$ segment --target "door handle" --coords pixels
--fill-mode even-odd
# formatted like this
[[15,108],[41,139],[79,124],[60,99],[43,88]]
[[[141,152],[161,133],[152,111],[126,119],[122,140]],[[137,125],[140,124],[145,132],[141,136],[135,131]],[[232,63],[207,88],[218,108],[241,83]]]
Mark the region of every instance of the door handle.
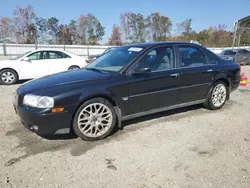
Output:
[[176,73],[175,74],[171,74],[170,77],[177,77],[181,75],[177,73]]
[[212,69],[208,69],[207,72],[210,73],[208,72],[213,72],[213,70]]

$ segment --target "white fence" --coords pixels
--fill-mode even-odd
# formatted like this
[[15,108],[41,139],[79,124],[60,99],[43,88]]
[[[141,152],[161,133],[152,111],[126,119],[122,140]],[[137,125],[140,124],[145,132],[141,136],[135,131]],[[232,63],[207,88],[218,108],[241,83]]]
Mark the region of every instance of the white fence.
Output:
[[6,56],[13,57],[24,53],[28,51],[31,51],[37,49],[58,49],[68,51],[78,55],[87,57],[91,55],[101,54],[106,48],[111,47],[109,46],[98,46],[78,45],[46,45],[22,44],[4,44],[0,43],[0,56]]
[[[207,48],[210,50],[217,54],[218,54],[222,51],[227,49],[231,49],[233,48],[231,47],[226,47],[222,48]],[[240,47],[234,47],[233,49],[250,49],[250,47],[248,46],[244,46]]]
[[[97,46],[77,45],[46,45],[22,44],[4,44],[0,43],[0,56],[6,56],[13,57],[19,55],[28,51],[31,51],[37,49],[59,49],[68,51],[74,53],[78,55],[87,57],[91,55],[101,54],[105,49],[109,47],[110,46]],[[207,48],[209,49],[215,53],[217,54],[226,49],[233,49],[230,47],[226,47],[228,48]],[[233,47],[236,48],[242,48],[249,49],[249,46],[245,46],[247,47]]]

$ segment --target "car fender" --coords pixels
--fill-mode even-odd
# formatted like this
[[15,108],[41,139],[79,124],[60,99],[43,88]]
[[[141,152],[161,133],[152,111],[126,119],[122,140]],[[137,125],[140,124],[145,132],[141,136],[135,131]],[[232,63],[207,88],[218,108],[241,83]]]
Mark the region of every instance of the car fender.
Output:
[[117,120],[118,128],[122,129],[121,121],[122,117],[122,112],[120,107],[120,103],[118,99],[110,93],[107,91],[103,91],[105,92],[100,92],[98,93],[92,92],[92,94],[88,93],[90,94],[85,93],[80,96],[79,100],[79,104],[76,110],[85,102],[93,98],[97,98],[99,97],[104,98],[110,102],[114,107],[115,112],[117,116]]
[[225,72],[221,72],[215,76],[213,81],[212,84],[213,87],[214,83],[218,81],[218,80],[222,80],[225,81],[229,88],[231,87],[231,81],[228,75],[229,74]]
[[12,69],[17,72],[17,73],[20,77],[19,65],[19,61],[3,60],[5,61],[0,62],[0,71],[4,69]]

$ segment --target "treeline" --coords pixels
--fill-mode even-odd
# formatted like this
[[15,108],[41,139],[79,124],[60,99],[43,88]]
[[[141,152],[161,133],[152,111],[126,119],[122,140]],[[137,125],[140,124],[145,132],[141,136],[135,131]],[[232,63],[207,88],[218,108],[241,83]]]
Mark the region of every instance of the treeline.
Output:
[[[70,45],[74,44],[89,45],[98,45],[105,35],[105,28],[93,14],[80,15],[76,20],[72,20],[67,24],[60,23],[58,19],[54,17],[48,18],[42,18],[37,16],[32,6],[23,7],[18,7],[13,10],[13,17],[1,17],[0,24],[0,41],[9,41],[17,43],[30,44],[38,43],[41,44],[63,44]],[[175,25],[175,31],[173,28],[173,24],[170,18],[157,12],[146,16],[138,13],[127,12],[120,15],[120,24],[114,25],[113,28],[112,33],[107,42],[108,45],[120,45],[139,42],[162,41],[186,41],[195,40],[204,45],[210,47],[223,47],[232,45],[233,33],[227,30],[227,26],[223,24],[216,26],[212,26],[197,33],[192,27],[192,19],[188,18],[182,22]],[[241,45],[249,44],[250,40],[249,32],[243,32],[240,44]]]

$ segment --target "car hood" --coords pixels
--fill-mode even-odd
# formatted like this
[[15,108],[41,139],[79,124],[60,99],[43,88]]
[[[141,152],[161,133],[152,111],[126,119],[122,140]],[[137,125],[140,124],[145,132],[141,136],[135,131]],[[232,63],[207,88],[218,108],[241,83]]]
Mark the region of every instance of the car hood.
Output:
[[22,94],[36,91],[51,87],[73,83],[82,82],[92,81],[107,78],[112,76],[108,73],[104,73],[92,70],[80,69],[79,70],[67,71],[55,74],[42,77],[29,81],[24,84],[18,88],[17,93]]
[[1,61],[0,62],[0,67],[5,67],[10,65],[14,63],[15,63],[19,62],[16,60],[3,60]]

